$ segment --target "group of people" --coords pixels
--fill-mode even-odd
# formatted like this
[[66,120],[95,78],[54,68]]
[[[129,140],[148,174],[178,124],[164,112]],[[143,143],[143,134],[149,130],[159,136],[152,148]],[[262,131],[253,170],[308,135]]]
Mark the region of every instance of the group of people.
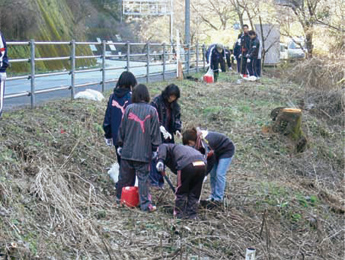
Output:
[[214,81],[216,82],[219,76],[219,72],[221,71],[225,72],[227,70],[226,63],[229,70],[232,70],[233,56],[237,63],[237,72],[240,73],[241,77],[245,79],[251,78],[252,79],[260,79],[261,75],[261,64],[262,46],[256,32],[252,30],[249,30],[249,26],[245,24],[243,27],[243,31],[239,35],[233,49],[226,48],[220,43],[210,45],[206,52],[206,60],[209,68],[213,70],[214,76]]
[[[178,101],[180,97],[180,88],[174,84],[169,85],[150,102],[150,96],[148,88],[142,84],[138,84],[132,72],[123,72],[120,77],[108,102],[103,125],[106,144],[115,146],[118,161],[120,165],[119,179],[116,185],[116,199],[120,202],[123,187],[133,186],[137,176],[138,182],[140,210],[154,212],[156,208],[151,199],[150,188],[162,188],[164,184],[163,175],[167,166],[177,177],[177,185],[175,189],[175,205],[174,214],[177,218],[190,219],[197,219],[197,211],[200,200],[202,187],[206,175],[210,172],[211,193],[208,200],[218,203],[223,202],[226,182],[226,174],[235,153],[235,147],[232,141],[223,134],[195,128],[185,130],[182,134],[181,110]],[[175,138],[182,138],[182,144],[175,144]]]

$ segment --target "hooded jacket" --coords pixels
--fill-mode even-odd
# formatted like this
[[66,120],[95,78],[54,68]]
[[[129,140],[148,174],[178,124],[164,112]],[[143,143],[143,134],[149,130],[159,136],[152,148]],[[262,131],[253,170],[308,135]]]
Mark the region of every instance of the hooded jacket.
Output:
[[115,88],[113,94],[110,95],[105,115],[103,124],[103,128],[105,132],[105,138],[109,139],[112,138],[113,140],[113,144],[116,145],[117,141],[118,132],[126,107],[131,104],[131,100],[132,92],[127,88]]
[[206,167],[206,161],[201,153],[192,147],[179,144],[160,144],[158,151],[158,161],[160,160],[164,162],[164,163],[173,173],[177,174],[177,171],[181,170],[190,164],[194,162],[200,161],[204,162]]
[[0,73],[6,72],[6,70],[9,65],[9,63],[7,55],[7,47],[5,39],[2,33],[0,31]]
[[152,152],[157,150],[158,147],[161,143],[161,138],[158,115],[156,109],[147,103],[141,102],[143,103],[133,103],[126,108],[119,131],[117,146],[122,147],[121,158],[122,159],[140,162],[149,163],[152,158]]

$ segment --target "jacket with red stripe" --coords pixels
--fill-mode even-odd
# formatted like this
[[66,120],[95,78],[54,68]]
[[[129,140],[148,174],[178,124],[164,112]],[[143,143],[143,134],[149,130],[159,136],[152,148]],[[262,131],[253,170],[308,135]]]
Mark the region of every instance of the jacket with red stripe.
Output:
[[0,73],[5,72],[6,72],[6,70],[9,65],[9,63],[7,55],[7,47],[5,39],[2,33],[0,31]]
[[119,131],[117,145],[122,147],[121,158],[127,160],[150,163],[152,156],[152,152],[157,150],[162,141],[161,140],[160,126],[157,112],[155,108],[149,104],[143,102],[141,103],[135,103],[128,106],[125,111]]

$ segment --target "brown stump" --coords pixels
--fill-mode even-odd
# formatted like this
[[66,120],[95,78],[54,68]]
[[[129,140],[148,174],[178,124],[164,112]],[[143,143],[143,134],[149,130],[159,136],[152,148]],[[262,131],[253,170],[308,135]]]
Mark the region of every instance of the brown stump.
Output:
[[307,140],[305,137],[301,128],[302,122],[302,113],[301,109],[291,108],[286,108],[280,107],[272,110],[271,115],[272,119],[274,122],[271,129],[275,132],[282,134],[291,138],[294,143],[295,141],[296,152],[302,152],[306,149]]

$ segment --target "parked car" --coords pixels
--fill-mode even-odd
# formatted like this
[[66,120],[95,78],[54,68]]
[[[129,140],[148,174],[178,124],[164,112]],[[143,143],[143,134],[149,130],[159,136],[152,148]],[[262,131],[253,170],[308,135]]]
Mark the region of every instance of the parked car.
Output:
[[[306,48],[305,44],[303,39],[299,39],[299,38],[290,41],[287,46],[288,52],[288,59],[304,59],[305,57],[305,53],[304,51]],[[301,46],[302,44],[303,48],[302,50]]]

